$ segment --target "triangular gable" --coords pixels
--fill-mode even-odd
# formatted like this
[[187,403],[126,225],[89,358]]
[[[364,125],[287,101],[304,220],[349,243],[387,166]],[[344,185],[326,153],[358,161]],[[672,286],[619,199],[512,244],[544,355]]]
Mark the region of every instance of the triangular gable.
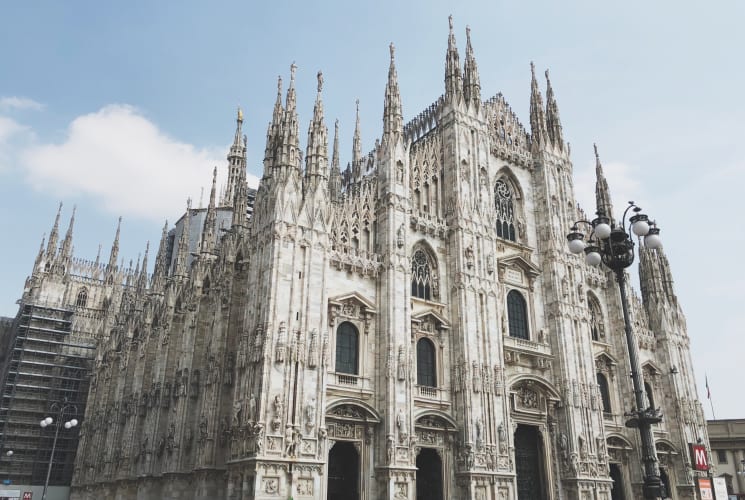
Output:
[[433,310],[427,310],[412,316],[412,322],[423,323],[429,320],[434,320],[435,325],[439,325],[439,329],[450,329],[449,322],[442,317]]
[[344,303],[350,301],[355,301],[369,312],[376,313],[374,303],[359,293],[355,291],[342,295],[331,298],[330,297],[328,301],[329,305],[335,305],[340,306]]
[[610,366],[614,366],[618,365],[618,361],[609,353],[607,351],[603,351],[595,357],[596,365],[600,361]]
[[646,369],[645,368],[649,371],[654,375],[660,375],[662,372],[658,365],[651,361],[645,361],[642,366],[642,370]]
[[498,264],[500,271],[510,267],[517,267],[521,269],[532,278],[537,277],[540,273],[540,269],[535,265],[520,254],[516,254],[505,258],[499,259]]

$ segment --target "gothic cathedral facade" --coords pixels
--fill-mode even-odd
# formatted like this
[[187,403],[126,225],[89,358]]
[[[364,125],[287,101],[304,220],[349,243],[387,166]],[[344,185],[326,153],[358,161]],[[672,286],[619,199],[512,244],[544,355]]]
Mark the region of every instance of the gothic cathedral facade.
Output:
[[[641,497],[642,472],[637,432],[624,426],[624,413],[634,407],[618,289],[611,272],[589,266],[566,250],[566,235],[575,220],[586,218],[574,199],[571,158],[547,72],[546,104],[533,71],[528,133],[500,93],[484,101],[469,35],[462,67],[451,24],[446,60],[444,95],[405,126],[392,45],[381,134],[372,153],[362,154],[358,113],[350,166],[340,169],[337,126],[329,158],[321,74],[304,156],[299,141],[294,65],[285,97],[280,83],[266,142],[263,170],[250,219],[247,215],[246,140],[241,135],[242,114],[229,156],[229,182],[220,201],[214,184],[199,238],[189,237],[193,209],[188,208],[170,245],[165,229],[153,275],[145,282],[121,287],[113,320],[103,323],[72,483],[74,499],[356,499],[459,500],[473,499],[630,500]],[[686,328],[665,254],[640,246],[641,297],[629,289],[635,337],[639,344],[649,404],[665,415],[653,431],[668,497],[679,500],[696,498],[688,444],[707,440],[702,410],[696,394]],[[600,160],[597,167],[597,203],[611,206]],[[232,215],[220,231],[216,214],[230,206]]]

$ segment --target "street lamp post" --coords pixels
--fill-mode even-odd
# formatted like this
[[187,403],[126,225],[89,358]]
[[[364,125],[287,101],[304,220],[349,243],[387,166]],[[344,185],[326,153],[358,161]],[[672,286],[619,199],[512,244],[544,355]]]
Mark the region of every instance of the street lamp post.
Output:
[[[634,338],[629,315],[628,299],[626,293],[626,277],[625,270],[634,262],[634,243],[630,233],[643,238],[645,246],[652,249],[661,248],[660,231],[632,200],[624,212],[620,227],[599,210],[595,219],[591,221],[580,220],[575,223],[567,236],[569,249],[574,254],[585,253],[586,262],[593,266],[603,264],[614,272],[620,293],[631,372],[636,407],[625,415],[630,417],[626,423],[627,427],[639,429],[642,447],[642,461],[644,465],[644,480],[643,491],[645,499],[656,499],[662,497],[662,486],[651,425],[662,421],[662,415],[651,405],[645,409],[645,388],[637,344]],[[591,230],[586,244],[584,240],[585,235],[579,230],[579,224],[585,225]],[[634,213],[629,219],[628,232],[626,228],[626,217],[630,210]]]
[[[40,421],[40,425],[43,429],[54,423],[55,427],[55,433],[51,452],[44,486],[42,496],[42,500],[46,500],[47,491],[49,483],[57,441],[61,424],[66,415],[77,414],[77,407],[65,401],[61,404],[56,402],[51,405],[50,409],[58,415],[56,421],[51,417],[46,417]],[[64,428],[68,430],[78,425],[78,420],[74,418],[63,423]]]

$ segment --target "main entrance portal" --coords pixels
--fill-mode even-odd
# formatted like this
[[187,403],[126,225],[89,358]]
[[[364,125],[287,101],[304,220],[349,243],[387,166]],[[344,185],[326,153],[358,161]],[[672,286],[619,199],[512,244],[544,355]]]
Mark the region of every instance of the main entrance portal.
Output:
[[359,455],[354,445],[350,442],[338,441],[334,445],[329,451],[328,474],[328,487],[327,500],[359,500],[359,472],[360,464]]
[[536,427],[527,425],[518,425],[515,435],[515,462],[516,468],[518,500],[545,500],[544,470],[542,458],[542,449],[541,438]]
[[416,474],[416,482],[417,500],[443,500],[442,465],[441,458],[435,450],[430,448],[423,448],[417,457],[416,462],[417,471]]

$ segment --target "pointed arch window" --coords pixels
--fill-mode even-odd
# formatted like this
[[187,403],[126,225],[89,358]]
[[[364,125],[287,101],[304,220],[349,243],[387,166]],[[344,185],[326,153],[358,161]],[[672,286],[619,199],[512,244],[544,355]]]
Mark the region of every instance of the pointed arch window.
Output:
[[339,325],[336,335],[336,361],[335,368],[336,372],[356,375],[358,372],[358,355],[359,335],[356,327],[352,324],[348,322],[344,322]]
[[429,255],[424,249],[419,248],[414,251],[411,261],[411,271],[412,275],[411,288],[411,295],[415,297],[427,300],[431,300],[433,296],[436,296],[436,284],[434,279],[433,270],[434,267]]
[[602,313],[600,306],[596,299],[591,295],[588,294],[587,298],[590,315],[590,324],[591,336],[593,341],[599,341],[605,336]]
[[597,384],[598,384],[601,397],[603,413],[609,414],[612,412],[611,403],[610,397],[609,386],[607,379],[605,375],[601,373],[597,373]]
[[526,301],[521,293],[516,290],[511,290],[507,296],[507,308],[509,323],[509,336],[512,337],[528,340],[529,336],[527,309]]
[[496,182],[495,187],[496,232],[498,237],[512,241],[516,241],[515,230],[515,209],[513,192],[509,185],[502,178]]
[[82,308],[86,307],[88,298],[88,292],[86,288],[82,288],[79,292],[76,299],[76,306]]
[[417,384],[423,386],[432,387],[436,387],[436,367],[435,348],[433,343],[429,339],[423,338],[417,342]]

